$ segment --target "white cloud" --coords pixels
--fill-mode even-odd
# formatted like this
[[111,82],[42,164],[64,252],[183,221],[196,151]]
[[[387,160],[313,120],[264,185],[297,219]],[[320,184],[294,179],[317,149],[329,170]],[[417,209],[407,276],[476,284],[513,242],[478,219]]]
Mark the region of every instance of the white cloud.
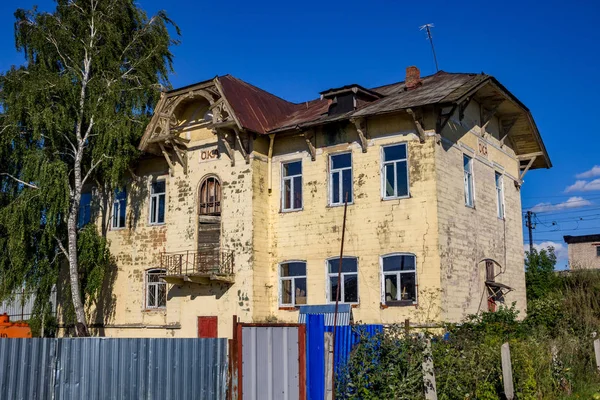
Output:
[[600,191],[600,179],[596,179],[588,182],[584,180],[577,180],[573,185],[569,186],[565,189],[565,193],[574,192]]
[[596,165],[589,170],[582,173],[576,175],[577,180],[578,179],[587,179],[596,177],[600,176],[600,165]]
[[[556,269],[562,269],[566,267],[568,263],[568,250],[567,246],[563,243],[550,241],[545,241],[540,243],[534,243],[534,247],[538,252],[543,249],[547,249],[549,247],[553,247],[557,258]],[[525,243],[524,248],[525,251],[529,251],[529,245]]]
[[535,212],[560,211],[560,210],[578,208],[585,207],[593,204],[592,202],[581,197],[576,196],[570,198],[562,203],[554,204],[546,202],[539,203],[530,209],[530,211]]

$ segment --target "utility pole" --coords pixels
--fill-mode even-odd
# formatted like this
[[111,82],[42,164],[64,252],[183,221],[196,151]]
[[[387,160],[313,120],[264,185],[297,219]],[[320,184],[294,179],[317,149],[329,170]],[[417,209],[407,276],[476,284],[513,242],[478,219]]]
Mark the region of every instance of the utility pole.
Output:
[[532,224],[532,215],[533,215],[532,211],[527,211],[526,218],[526,227],[528,228],[529,238],[530,253],[534,252],[533,251],[533,238],[532,229],[534,228]]

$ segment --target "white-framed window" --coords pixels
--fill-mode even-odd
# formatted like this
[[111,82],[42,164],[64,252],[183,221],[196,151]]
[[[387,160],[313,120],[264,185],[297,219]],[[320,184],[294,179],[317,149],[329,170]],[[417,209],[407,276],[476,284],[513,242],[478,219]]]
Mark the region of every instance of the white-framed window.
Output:
[[409,196],[409,182],[408,169],[407,144],[400,144],[385,146],[382,149],[382,198],[387,199],[404,198]]
[[300,161],[282,162],[282,181],[281,185],[282,189],[282,211],[288,211],[301,210],[303,206],[302,191],[302,162]]
[[346,192],[348,196],[348,203],[353,203],[353,188],[352,165],[352,153],[343,153],[338,154],[330,155],[329,204],[332,205],[343,205],[345,201]]
[[91,221],[91,216],[92,194],[90,191],[85,193],[81,193],[80,203],[78,215],[77,226],[78,228],[82,228],[86,225]]
[[600,246],[596,246],[596,256],[599,257],[600,257]]
[[125,189],[121,190],[117,189],[114,193],[114,197],[112,215],[112,221],[111,225],[112,229],[118,229],[126,227],[126,212],[127,198],[127,194]]
[[158,180],[151,183],[150,197],[150,201],[149,224],[162,224],[165,222],[166,190],[166,180]]
[[[355,257],[342,257],[341,279],[341,283],[339,286],[339,303],[356,304],[359,302],[358,283],[358,259]],[[338,287],[339,257],[327,260],[328,284],[328,303],[335,303]]]
[[474,207],[474,202],[473,179],[473,159],[467,155],[463,154],[464,179],[465,204],[465,205],[469,207]]
[[299,305],[303,305],[307,303],[306,265],[306,262],[302,261],[287,261],[289,262],[284,262],[279,265],[280,295],[280,306],[287,307],[295,307]]
[[417,288],[416,265],[416,257],[412,254],[396,253],[394,254],[385,255],[380,258],[381,265],[382,287],[382,303],[389,306],[412,305],[417,303]]
[[496,189],[497,207],[497,212],[498,218],[503,219],[505,215],[504,196],[503,176],[500,172],[495,172],[495,185]]
[[145,309],[158,309],[166,307],[167,298],[166,294],[167,285],[163,278],[166,272],[164,269],[152,269],[146,271],[145,281],[146,287]]

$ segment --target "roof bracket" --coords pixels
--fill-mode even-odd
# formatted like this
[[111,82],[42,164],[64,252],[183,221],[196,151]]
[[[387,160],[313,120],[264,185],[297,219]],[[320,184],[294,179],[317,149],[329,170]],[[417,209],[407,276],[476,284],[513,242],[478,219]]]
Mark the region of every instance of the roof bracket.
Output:
[[504,118],[500,119],[500,126],[501,140],[500,138],[501,147],[505,145],[505,140],[507,139],[512,128],[515,124],[518,118],[519,117],[512,117],[508,118]]
[[166,150],[163,143],[162,142],[158,142],[159,146],[163,155],[166,160],[169,167],[170,176],[174,176],[174,164],[169,154]]
[[358,134],[363,154],[367,152],[368,143],[367,138],[367,127],[366,118],[353,118],[349,120],[354,124]]
[[236,128],[234,128],[236,143],[236,145],[239,149],[247,164],[251,163],[250,162],[248,151],[244,148],[240,135],[240,131]]
[[529,159],[529,161],[527,165],[520,174],[519,179],[522,182],[525,175],[531,167],[537,157],[537,156],[534,155],[533,157]]
[[440,134],[447,124],[454,113],[457,107],[457,104],[455,104],[446,112],[443,111],[448,110],[449,107],[440,107],[438,111],[438,114],[436,126],[436,131],[439,135]]
[[420,142],[423,143],[425,142],[425,133],[423,127],[423,121],[422,116],[420,112],[415,113],[411,108],[407,108],[406,111],[412,118],[414,124],[419,136]]
[[231,161],[231,167],[235,166],[235,156],[228,139],[223,131],[219,129],[215,129],[214,131],[217,135],[218,139],[223,145]]
[[173,148],[176,155],[178,159],[182,165],[183,166],[184,174],[187,175],[188,171],[187,154],[184,150],[178,147],[177,145],[173,144]]
[[459,104],[458,106],[459,110],[459,119],[462,123],[463,118],[464,120],[464,115],[465,111],[472,99],[472,96],[468,96],[467,98],[460,103]]
[[486,132],[486,128],[492,118],[496,113],[499,107],[504,101],[504,99],[494,99],[489,101],[482,103],[480,107],[480,115],[481,137],[485,136]]
[[302,134],[306,142],[308,149],[309,152],[311,156],[311,160],[314,161],[316,160],[316,149],[312,142],[313,137],[314,139],[314,134],[310,131],[306,131],[302,132]]

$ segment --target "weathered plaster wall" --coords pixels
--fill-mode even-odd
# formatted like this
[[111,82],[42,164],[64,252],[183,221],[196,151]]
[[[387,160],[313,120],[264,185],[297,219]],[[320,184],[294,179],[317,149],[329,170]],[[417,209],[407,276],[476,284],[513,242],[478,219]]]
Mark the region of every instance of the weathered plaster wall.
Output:
[[[201,151],[217,148],[216,136],[206,129],[201,129],[189,135],[194,139],[188,146],[188,174],[184,175],[181,164],[175,164],[174,176],[170,176],[164,159],[147,160],[140,163],[136,173],[142,178],[141,184],[128,187],[128,224],[126,229],[108,231],[108,238],[111,243],[111,252],[117,257],[118,273],[114,287],[116,307],[105,331],[106,336],[158,336],[197,337],[197,316],[219,316],[219,336],[231,335],[232,315],[236,314],[244,320],[252,320],[252,310],[253,279],[252,272],[253,238],[252,186],[253,176],[252,168],[237,151],[234,168],[222,147],[220,159],[201,160]],[[198,195],[200,182],[208,174],[216,174],[222,182],[222,226],[221,243],[224,250],[235,251],[235,284],[229,285],[224,283],[168,285],[166,310],[145,310],[144,274],[147,269],[160,267],[160,253],[194,251],[197,245]],[[167,184],[165,225],[153,226],[148,224],[149,181],[157,177],[165,177]],[[169,329],[109,328],[123,325],[170,325]]]
[[[485,258],[492,258],[503,266],[502,272],[496,266],[496,280],[515,289],[505,298],[508,306],[515,300],[518,310],[525,312],[525,289],[520,191],[515,184],[518,176],[519,167],[513,151],[507,146],[501,148],[498,139],[497,125],[491,124],[487,127],[488,133],[482,138],[478,122],[479,111],[477,103],[471,102],[465,113],[465,117],[461,123],[457,115],[453,117],[444,131],[441,145],[436,147],[436,169],[442,286],[443,290],[443,320],[459,321],[466,315],[487,309],[487,290],[485,286],[485,263],[479,262]],[[473,157],[474,194],[475,204],[473,208],[465,206],[463,160],[463,153]],[[504,189],[505,219],[498,218],[495,182],[495,171],[503,173]],[[480,144],[487,148],[487,157],[480,149]]]
[[600,257],[598,257],[596,248],[600,245],[600,243],[591,243],[572,243],[568,245],[568,249],[569,265],[571,269],[583,269],[600,268]]
[[[290,260],[305,260],[307,265],[308,304],[327,304],[326,290],[327,280],[326,259],[339,256],[343,207],[328,205],[328,154],[351,151],[352,155],[354,202],[348,208],[344,255],[358,257],[358,279],[360,304],[353,310],[355,320],[367,323],[389,323],[402,321],[406,318],[417,320],[426,318],[425,313],[439,308],[436,298],[425,295],[428,289],[437,294],[440,288],[440,278],[437,233],[434,140],[430,138],[423,144],[419,143],[412,124],[406,119],[396,116],[369,121],[369,145],[367,153],[363,153],[353,126],[349,125],[330,133],[318,132],[314,142],[317,148],[316,160],[312,162],[303,137],[276,138],[273,159],[273,191],[267,196],[270,219],[270,258],[267,265],[256,265],[263,273],[255,275],[255,293],[261,293],[265,307],[255,306],[255,320],[274,319],[288,322],[297,321],[298,312],[279,308],[278,263]],[[394,252],[405,252],[416,254],[419,291],[419,306],[381,308],[380,256]],[[409,164],[410,198],[394,200],[381,200],[381,145],[408,142]],[[281,212],[281,162],[302,159],[304,208],[300,211]]]

